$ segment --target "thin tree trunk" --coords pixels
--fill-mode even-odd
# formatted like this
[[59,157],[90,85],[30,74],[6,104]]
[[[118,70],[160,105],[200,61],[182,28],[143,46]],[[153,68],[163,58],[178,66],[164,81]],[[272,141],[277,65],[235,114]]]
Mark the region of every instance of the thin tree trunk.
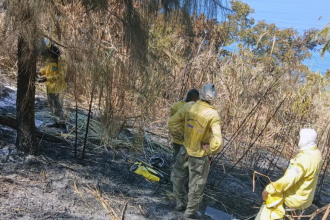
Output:
[[75,71],[75,77],[74,81],[75,85],[74,91],[75,97],[75,140],[74,153],[76,159],[77,156],[77,152],[78,136],[78,109],[77,98],[78,100],[77,93],[77,71]]
[[[17,89],[17,99],[16,103],[17,119],[17,130],[16,147],[21,151],[28,154],[39,154],[39,149],[36,143],[35,122],[35,116],[34,118],[35,110],[35,89],[36,67],[36,49],[34,40],[34,36],[29,36],[29,38],[21,33],[18,40],[18,66]],[[22,14],[18,17],[21,19],[21,23],[26,23],[27,20],[31,20],[32,16],[31,10],[27,4],[24,10],[21,11]],[[30,22],[28,22],[29,25],[22,25],[22,29],[32,28],[36,31],[36,26]],[[24,31],[23,29],[22,33],[36,33],[32,31]]]
[[95,87],[95,85],[93,85],[92,89],[90,102],[88,115],[86,129],[85,137],[84,142],[83,148],[82,159],[84,159],[85,151],[88,135],[89,126],[91,114],[91,111],[93,99]]

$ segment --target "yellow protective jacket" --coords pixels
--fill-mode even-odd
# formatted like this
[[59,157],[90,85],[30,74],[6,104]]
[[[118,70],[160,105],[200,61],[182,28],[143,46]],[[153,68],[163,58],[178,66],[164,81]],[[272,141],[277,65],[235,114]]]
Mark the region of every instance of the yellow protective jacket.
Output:
[[46,84],[48,93],[60,93],[65,90],[67,86],[65,80],[66,70],[66,63],[64,55],[61,55],[58,60],[58,62],[47,59],[45,63],[45,67],[40,70],[41,75],[46,76],[47,78]]
[[[222,139],[220,121],[220,117],[215,108],[205,102],[201,101],[195,102],[190,102],[184,105],[174,116],[170,118],[168,125],[170,132],[174,138],[184,141],[184,145],[186,149],[189,156],[198,157],[202,157],[208,154],[203,150],[202,145],[205,144],[210,144],[210,152],[213,156],[220,151],[222,144]],[[184,131],[182,131],[182,124],[184,124]]]
[[170,117],[172,117],[177,111],[183,107],[186,103],[183,99],[182,101],[176,102],[171,108],[170,113]]
[[[171,108],[170,113],[170,117],[172,117],[177,111],[183,107],[186,103],[183,99],[182,101],[180,101],[174,104]],[[181,140],[179,140],[175,138],[173,138],[173,142],[177,144],[183,145],[183,141]],[[182,132],[184,128],[182,125]]]
[[288,207],[293,208],[300,210],[305,209],[311,205],[313,200],[319,173],[321,169],[322,163],[322,156],[320,151],[315,147],[301,151],[295,158],[290,161],[290,164],[283,177],[276,181],[270,184],[266,187],[266,191],[270,194],[277,194],[277,192],[284,195],[284,202]]

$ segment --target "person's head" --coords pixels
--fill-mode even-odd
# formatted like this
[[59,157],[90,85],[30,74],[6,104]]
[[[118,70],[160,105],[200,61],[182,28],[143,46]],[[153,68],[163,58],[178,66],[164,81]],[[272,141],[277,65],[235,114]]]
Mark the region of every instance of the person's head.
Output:
[[217,95],[217,90],[214,84],[207,84],[203,86],[200,92],[200,99],[203,101],[210,103],[216,99]]
[[301,151],[302,150],[303,150],[311,148],[316,146],[317,144],[317,134],[315,130],[314,129],[306,128],[305,129],[301,129],[299,133],[299,141],[298,145]]
[[47,47],[47,51],[48,57],[54,60],[57,60],[61,54],[61,53],[60,49],[56,46],[52,44],[51,45],[48,49]]
[[38,55],[42,55],[46,60],[46,58],[50,58],[53,60],[57,60],[58,58],[61,54],[61,52],[59,48],[53,44],[52,44],[50,40],[46,38],[42,39],[43,40],[38,41],[38,47],[37,45],[38,51]]
[[188,102],[194,101],[198,101],[199,99],[199,94],[198,90],[194,89],[190,89],[192,90],[188,91],[185,101]]

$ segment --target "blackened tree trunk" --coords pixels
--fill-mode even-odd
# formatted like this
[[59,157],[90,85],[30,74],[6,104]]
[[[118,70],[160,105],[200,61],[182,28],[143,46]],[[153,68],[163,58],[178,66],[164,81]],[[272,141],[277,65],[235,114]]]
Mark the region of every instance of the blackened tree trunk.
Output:
[[36,142],[35,117],[35,89],[36,67],[36,42],[35,40],[36,26],[33,22],[32,15],[33,15],[29,3],[21,3],[24,4],[23,9],[17,17],[20,24],[22,24],[20,33],[18,41],[18,66],[17,89],[17,100],[16,104],[17,110],[17,130],[16,147],[22,152],[29,154],[39,154],[38,146]]

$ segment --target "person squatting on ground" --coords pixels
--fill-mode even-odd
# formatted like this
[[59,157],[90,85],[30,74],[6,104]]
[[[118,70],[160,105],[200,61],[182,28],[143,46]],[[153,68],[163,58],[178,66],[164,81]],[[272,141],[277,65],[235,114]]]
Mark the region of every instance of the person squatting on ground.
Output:
[[[174,138],[183,141],[184,145],[177,156],[171,175],[171,180],[173,184],[173,190],[177,205],[176,210],[181,211],[185,210],[184,217],[187,219],[200,219],[201,215],[198,210],[203,197],[203,193],[209,172],[211,156],[219,152],[222,145],[222,139],[220,121],[220,117],[216,110],[211,104],[216,98],[217,94],[216,87],[212,84],[207,84],[200,90],[200,101],[187,103],[170,119],[168,125],[170,132]],[[186,197],[185,186],[189,181],[188,203]],[[184,129],[182,132],[182,125],[184,125]]]
[[299,135],[300,137],[298,146],[299,144],[300,151],[296,157],[290,160],[290,164],[283,177],[276,181],[267,185],[262,194],[263,199],[265,200],[265,204],[261,208],[255,220],[265,220],[282,219],[285,215],[285,210],[284,205],[289,209],[303,210],[311,206],[314,196],[314,194],[322,164],[322,157],[321,153],[317,147],[317,134],[315,130],[311,129],[301,129]]
[[66,129],[65,116],[63,108],[63,92],[67,86],[65,81],[66,69],[66,63],[65,58],[60,49],[52,44],[46,43],[47,47],[46,52],[46,59],[44,68],[41,69],[40,72],[41,77],[37,81],[41,83],[46,82],[47,94],[48,101],[53,114],[54,114],[56,121],[55,125],[54,123],[47,124],[47,126],[52,127],[61,127]]
[[[185,99],[178,102],[173,105],[170,110],[170,117],[171,117],[180,109],[187,103],[192,101],[195,102],[199,100],[199,94],[198,90],[194,89],[191,89],[187,94],[187,95]],[[175,160],[178,153],[179,153],[180,149],[183,145],[183,141],[175,138],[173,138],[173,145],[172,143],[173,149],[173,164]],[[182,129],[183,131],[183,127],[182,125]]]

